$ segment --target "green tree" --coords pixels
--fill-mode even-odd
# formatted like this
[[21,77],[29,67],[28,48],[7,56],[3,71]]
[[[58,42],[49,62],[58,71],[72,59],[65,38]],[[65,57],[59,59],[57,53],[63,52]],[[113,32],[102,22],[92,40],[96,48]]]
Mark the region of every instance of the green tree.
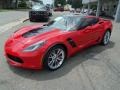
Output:
[[67,4],[73,5],[72,4],[72,0],[67,0]]
[[20,2],[18,6],[20,8],[26,8],[27,4],[26,5],[26,0],[19,0]]
[[3,2],[3,8],[8,8],[6,9],[12,8],[12,0],[2,0]]
[[60,4],[63,6],[66,5],[66,0],[60,0]]
[[57,7],[59,2],[57,1],[59,0],[55,0],[54,3],[55,7]]
[[55,0],[55,2],[54,2],[56,7],[59,5],[57,4],[61,4],[61,6],[67,5],[66,4],[66,0]]
[[82,5],[82,0],[72,0],[72,8],[76,8],[74,9],[80,8],[84,5]]

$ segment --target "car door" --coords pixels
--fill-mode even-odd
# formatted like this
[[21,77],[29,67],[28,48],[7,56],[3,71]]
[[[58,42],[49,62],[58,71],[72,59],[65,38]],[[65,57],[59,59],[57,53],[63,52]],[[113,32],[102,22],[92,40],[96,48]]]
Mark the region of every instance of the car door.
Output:
[[100,38],[102,30],[103,32],[104,26],[102,24],[102,22],[100,22],[99,18],[93,17],[91,21],[91,23],[92,35],[93,41],[98,41]]
[[85,19],[82,25],[80,25],[80,29],[78,29],[78,33],[77,34],[79,41],[78,40],[79,44],[80,47],[85,47],[92,44],[96,39],[97,37],[96,30],[97,30],[99,26],[94,25],[98,22],[94,23],[93,22],[94,18],[85,18]]

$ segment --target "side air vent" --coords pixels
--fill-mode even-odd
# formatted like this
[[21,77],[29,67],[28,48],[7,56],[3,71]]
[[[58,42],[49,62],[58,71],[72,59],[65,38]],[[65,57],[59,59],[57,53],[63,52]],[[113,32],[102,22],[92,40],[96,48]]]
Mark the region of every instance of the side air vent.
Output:
[[77,46],[75,42],[70,38],[68,38],[67,41],[72,47],[76,47]]

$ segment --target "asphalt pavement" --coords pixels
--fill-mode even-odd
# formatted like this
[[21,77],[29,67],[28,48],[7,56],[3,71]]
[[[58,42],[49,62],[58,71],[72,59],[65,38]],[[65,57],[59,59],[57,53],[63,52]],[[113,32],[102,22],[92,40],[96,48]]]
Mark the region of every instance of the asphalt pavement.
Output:
[[19,20],[19,19],[28,17],[28,11],[11,11],[7,10],[9,11],[0,12],[0,26],[4,25],[5,24],[11,23],[11,22]]
[[[24,26],[32,24],[37,24],[35,23],[31,23],[28,21],[25,22],[13,27],[5,32],[1,33],[0,34],[0,82],[0,90],[120,90],[120,34],[120,24],[117,24],[113,22],[113,30],[111,38],[110,44],[106,46],[96,45],[92,47],[88,48],[83,51],[78,53],[72,57],[67,60],[66,61],[62,68],[61,68],[56,71],[52,72],[44,70],[31,70],[23,69],[12,67],[8,65],[4,56],[4,44],[7,38],[16,30]],[[66,14],[67,13],[63,13],[57,12],[59,13],[54,13],[52,19],[60,15]]]

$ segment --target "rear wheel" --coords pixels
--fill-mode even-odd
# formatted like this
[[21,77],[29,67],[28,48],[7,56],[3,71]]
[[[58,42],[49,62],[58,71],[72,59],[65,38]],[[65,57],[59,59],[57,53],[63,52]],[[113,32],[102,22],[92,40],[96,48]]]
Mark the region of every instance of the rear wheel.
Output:
[[109,43],[111,34],[109,30],[107,30],[104,35],[101,43],[103,44],[101,45],[107,45]]
[[46,69],[54,71],[55,70],[61,67],[65,59],[66,55],[65,49],[61,46],[59,45],[52,47],[47,53],[45,56],[44,63],[43,63]]

